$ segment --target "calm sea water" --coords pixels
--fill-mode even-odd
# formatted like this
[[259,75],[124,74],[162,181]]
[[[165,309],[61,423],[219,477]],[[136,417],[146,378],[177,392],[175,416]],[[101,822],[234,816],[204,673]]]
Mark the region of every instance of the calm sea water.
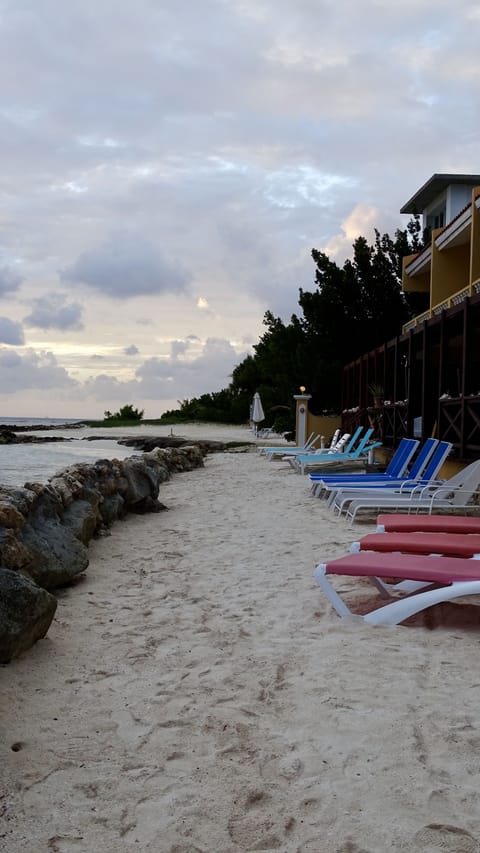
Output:
[[67,425],[72,424],[77,424],[82,423],[82,420],[78,418],[73,419],[61,418],[63,419],[53,418],[29,418],[21,417],[17,418],[11,417],[4,417],[0,415],[0,424],[8,426],[18,425],[19,426],[32,426],[43,425],[52,427],[65,424]]
[[35,430],[32,434],[39,437],[46,434],[67,436],[68,441],[36,444],[22,444],[0,445],[0,485],[22,486],[27,482],[45,483],[55,474],[76,463],[83,462],[92,463],[101,458],[114,458],[123,459],[136,454],[135,448],[121,446],[114,440],[105,438],[89,440],[82,436],[76,437],[76,430],[57,431],[51,429],[56,426],[82,423],[77,419],[33,418],[4,418],[0,417],[0,423],[10,428],[14,426],[32,426],[43,425],[47,428],[45,432]]
[[[198,423],[194,422],[175,426],[164,424],[143,424],[132,427],[121,427],[118,431],[103,427],[93,428],[85,427],[80,419],[4,418],[0,417],[0,423],[9,428],[15,426],[44,426],[45,430],[31,430],[34,436],[64,437],[69,441],[44,444],[22,444],[0,445],[0,485],[21,486],[28,482],[44,483],[56,473],[77,462],[92,463],[101,458],[114,458],[123,459],[141,453],[132,447],[125,447],[117,442],[124,437],[145,435],[149,437],[175,436],[194,441],[209,439],[222,442],[252,442],[252,433],[247,424],[238,425]],[[79,425],[72,429],[73,424]]]

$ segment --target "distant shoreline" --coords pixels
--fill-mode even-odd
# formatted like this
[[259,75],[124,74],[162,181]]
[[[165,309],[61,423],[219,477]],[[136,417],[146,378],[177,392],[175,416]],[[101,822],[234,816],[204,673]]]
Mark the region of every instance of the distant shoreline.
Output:
[[11,423],[13,424],[0,423],[0,431],[9,432],[21,432],[42,431],[46,431],[58,429],[78,429],[84,427],[86,423],[78,421],[74,423],[68,422],[64,422],[52,424],[43,423],[39,424],[21,424]]

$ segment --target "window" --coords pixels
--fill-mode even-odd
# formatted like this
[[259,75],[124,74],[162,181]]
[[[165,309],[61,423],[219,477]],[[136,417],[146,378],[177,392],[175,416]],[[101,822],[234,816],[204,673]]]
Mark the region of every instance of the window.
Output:
[[442,205],[436,208],[427,215],[426,222],[427,227],[432,230],[444,227],[446,223],[446,205],[444,202]]

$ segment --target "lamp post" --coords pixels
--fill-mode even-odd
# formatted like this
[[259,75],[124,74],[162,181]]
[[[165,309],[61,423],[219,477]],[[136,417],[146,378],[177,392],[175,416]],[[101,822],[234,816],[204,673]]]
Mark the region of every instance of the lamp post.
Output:
[[296,442],[297,446],[301,446],[305,445],[308,435],[307,429],[308,427],[308,402],[311,398],[311,395],[306,393],[306,389],[303,385],[299,387],[300,394],[294,396],[296,403]]

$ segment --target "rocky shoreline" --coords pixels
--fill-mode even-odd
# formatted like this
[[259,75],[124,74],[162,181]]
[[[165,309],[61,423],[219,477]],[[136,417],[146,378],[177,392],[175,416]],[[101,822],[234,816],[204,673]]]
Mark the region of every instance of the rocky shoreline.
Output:
[[32,424],[11,424],[0,423],[0,432],[7,431],[7,432],[18,433],[37,431],[69,430],[75,430],[84,426],[84,424],[80,422],[76,422],[72,423],[39,424],[38,423]]
[[206,453],[225,450],[224,443],[206,441],[193,444],[178,438],[149,438],[120,439],[123,444],[146,450],[143,454],[122,460],[98,460],[94,465],[81,463],[69,467],[44,484],[28,483],[22,488],[0,487],[0,663],[5,664],[45,636],[55,613],[57,602],[52,590],[70,583],[89,566],[88,545],[93,538],[107,534],[113,523],[131,513],[158,512],[166,508],[158,500],[160,485],[177,472],[190,471],[203,465]]
[[21,444],[27,443],[32,444],[58,442],[65,442],[73,440],[62,436],[42,436],[20,435],[8,429],[0,429],[0,445]]
[[[106,435],[94,435],[82,436],[81,438],[49,435],[43,436],[23,434],[31,429],[45,431],[47,427],[18,427],[8,428],[0,424],[0,445],[12,444],[66,442],[79,441],[98,441],[105,440]],[[126,437],[121,435],[108,435],[108,439],[121,445],[134,448],[145,452],[149,452],[156,448],[179,448],[192,444],[192,440],[178,436],[163,436],[139,435]],[[202,448],[203,452],[220,452],[224,450],[226,445],[222,441],[204,440],[196,440],[195,444]]]

